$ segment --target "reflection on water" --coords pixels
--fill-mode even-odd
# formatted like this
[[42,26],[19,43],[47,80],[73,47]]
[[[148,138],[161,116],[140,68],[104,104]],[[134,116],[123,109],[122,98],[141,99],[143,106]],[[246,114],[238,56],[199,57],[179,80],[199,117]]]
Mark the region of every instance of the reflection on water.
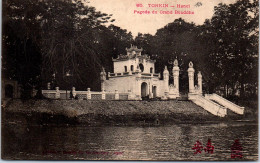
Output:
[[[2,152],[6,159],[56,159],[109,160],[116,160],[120,159],[127,160],[231,160],[231,147],[235,139],[239,139],[243,149],[243,156],[242,160],[257,160],[258,156],[258,132],[257,125],[241,122],[234,124],[182,124],[167,126],[145,127],[131,127],[125,126],[121,127],[109,126],[97,127],[75,126],[31,126],[12,124],[3,125]],[[205,146],[209,138],[210,138],[215,149],[213,154],[204,153],[204,151],[200,154],[194,154],[193,146],[198,140]]]

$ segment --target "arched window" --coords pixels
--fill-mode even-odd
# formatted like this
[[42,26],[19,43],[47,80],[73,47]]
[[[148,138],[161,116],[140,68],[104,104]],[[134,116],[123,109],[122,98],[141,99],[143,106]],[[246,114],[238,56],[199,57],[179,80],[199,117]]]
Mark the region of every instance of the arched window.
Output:
[[134,67],[135,66],[131,65],[131,71],[134,71]]
[[144,67],[143,64],[139,64],[139,66],[142,73],[144,71]]
[[153,73],[153,68],[151,66],[150,71],[150,73]]
[[127,71],[127,66],[124,66],[125,70],[126,73]]

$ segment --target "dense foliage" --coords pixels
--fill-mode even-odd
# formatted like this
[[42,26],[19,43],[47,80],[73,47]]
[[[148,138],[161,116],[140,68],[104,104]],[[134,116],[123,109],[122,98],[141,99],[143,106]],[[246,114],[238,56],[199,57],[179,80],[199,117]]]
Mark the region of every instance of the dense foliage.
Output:
[[241,0],[229,5],[221,4],[215,7],[215,12],[213,16],[210,20],[206,20],[204,24],[199,26],[186,22],[182,19],[178,19],[162,28],[157,30],[156,35],[144,34],[139,33],[135,40],[131,33],[112,24],[114,20],[111,15],[99,12],[82,0],[28,0],[24,1],[16,0],[9,1],[5,0],[3,3],[3,30],[2,73],[4,78],[16,80],[21,84],[23,90],[30,90],[34,86],[39,90],[46,87],[46,82],[52,82],[52,87],[58,86],[62,89],[69,88],[75,86],[77,90],[85,90],[89,87],[95,90],[99,90],[100,86],[99,73],[103,65],[106,70],[112,72],[112,58],[120,54],[125,54],[125,48],[133,44],[143,48],[145,53],[157,60],[156,65],[158,72],[162,72],[164,65],[167,65],[171,71],[173,61],[177,56],[181,70],[180,74],[181,86],[181,91],[187,91],[187,71],[189,61],[193,61],[196,69],[202,71],[204,88],[207,92],[213,92],[217,89],[225,88],[225,92],[231,89],[227,95],[234,95],[237,90],[240,90],[241,96],[248,95],[246,96],[256,95],[257,83],[258,53],[258,22],[259,16],[258,5],[258,1]]

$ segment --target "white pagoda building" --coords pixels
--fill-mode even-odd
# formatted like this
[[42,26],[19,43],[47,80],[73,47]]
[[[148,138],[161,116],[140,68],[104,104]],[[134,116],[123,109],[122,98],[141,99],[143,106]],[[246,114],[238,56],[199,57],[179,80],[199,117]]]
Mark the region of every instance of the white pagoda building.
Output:
[[132,99],[138,100],[144,97],[154,98],[159,97],[163,99],[170,98],[174,98],[179,97],[179,71],[178,62],[176,59],[174,62],[173,74],[174,78],[174,85],[169,85],[169,72],[166,66],[163,72],[163,78],[164,79],[160,80],[160,73],[155,73],[155,65],[154,65],[156,61],[151,59],[147,54],[142,55],[143,48],[139,49],[135,46],[131,46],[130,48],[126,48],[127,55],[120,54],[116,59],[111,59],[113,60],[114,72],[112,73],[108,72],[107,76],[106,78],[106,73],[104,69],[102,70],[101,75],[101,90],[107,92],[111,92],[128,93],[132,94]]

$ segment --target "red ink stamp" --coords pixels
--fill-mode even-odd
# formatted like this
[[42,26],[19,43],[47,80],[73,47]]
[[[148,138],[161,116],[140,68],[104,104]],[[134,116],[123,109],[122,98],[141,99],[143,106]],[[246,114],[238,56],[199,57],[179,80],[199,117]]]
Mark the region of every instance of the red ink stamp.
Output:
[[204,149],[202,145],[198,140],[192,149],[195,150],[194,154],[201,153],[203,148],[204,150],[204,151],[212,154],[214,151],[214,147],[211,142],[211,138],[210,140],[209,138],[207,144],[205,148]]
[[204,147],[205,152],[211,153],[212,154],[214,150],[214,147],[211,142],[211,139],[208,139],[208,142],[205,148]]
[[194,154],[201,153],[201,151],[203,148],[202,144],[198,141],[193,145],[195,146],[191,149],[195,150]]
[[236,139],[234,143],[231,147],[231,158],[242,158],[243,156],[242,152],[241,152],[243,148],[242,147],[239,142],[239,139]]

